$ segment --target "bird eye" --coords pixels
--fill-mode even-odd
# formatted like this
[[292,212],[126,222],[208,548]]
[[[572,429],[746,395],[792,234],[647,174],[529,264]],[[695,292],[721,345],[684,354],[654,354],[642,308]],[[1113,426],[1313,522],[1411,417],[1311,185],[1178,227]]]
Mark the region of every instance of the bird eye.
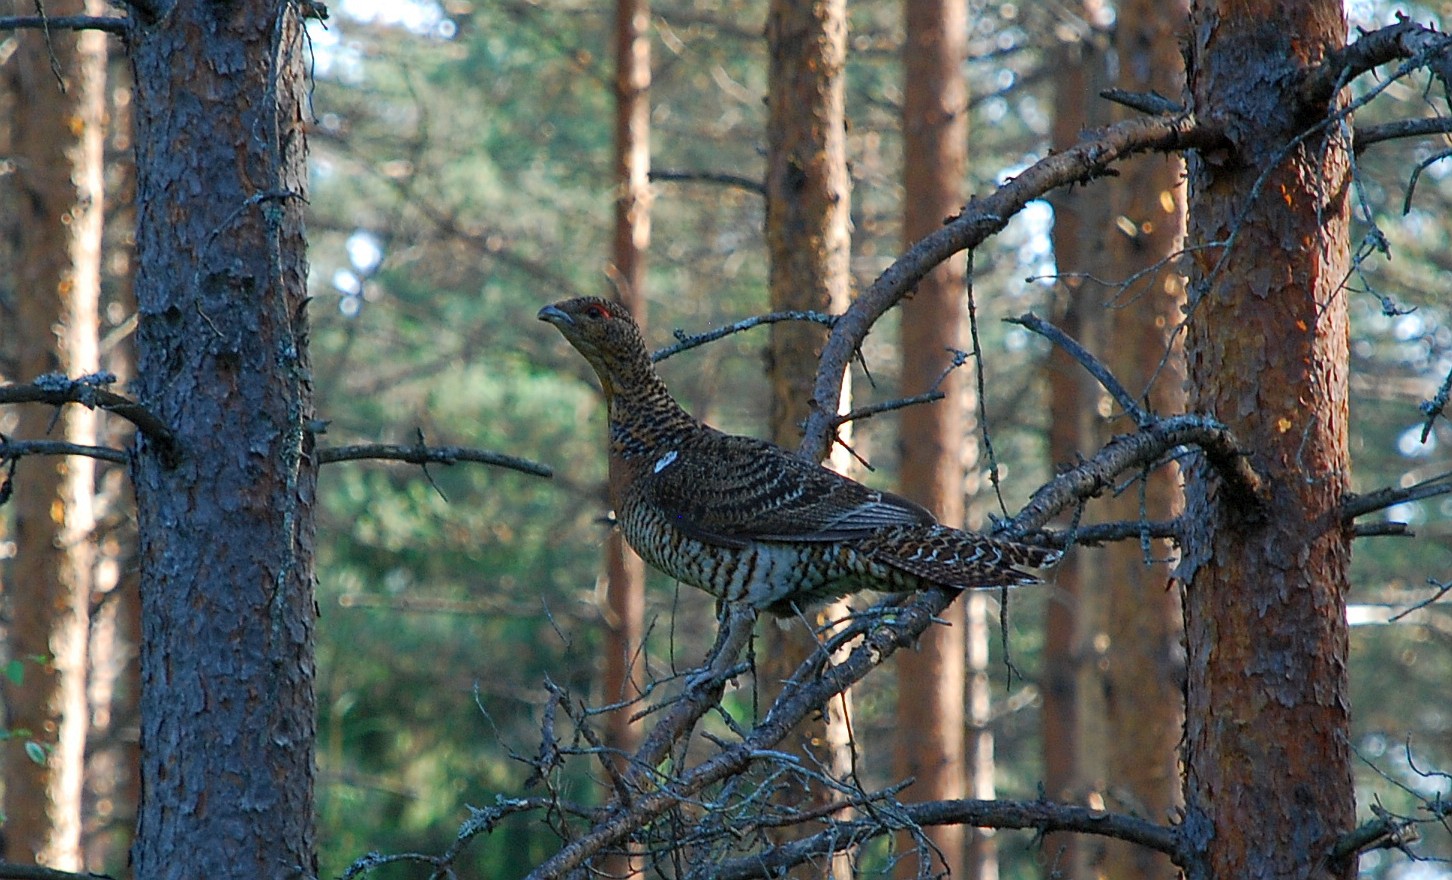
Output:
[[611,313],[604,305],[597,303],[592,303],[585,307],[584,311],[587,316],[594,319],[603,320],[611,317]]

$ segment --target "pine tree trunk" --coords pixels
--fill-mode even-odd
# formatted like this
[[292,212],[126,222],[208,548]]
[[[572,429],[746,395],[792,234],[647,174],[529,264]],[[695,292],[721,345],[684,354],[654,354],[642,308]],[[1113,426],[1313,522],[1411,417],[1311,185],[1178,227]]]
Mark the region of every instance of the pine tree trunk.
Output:
[[1354,818],[1347,683],[1348,631],[1344,612],[1351,538],[1338,510],[1348,486],[1348,315],[1347,304],[1349,171],[1346,134],[1337,123],[1290,148],[1289,142],[1328,113],[1325,107],[1298,107],[1294,72],[1342,45],[1347,31],[1341,3],[1331,0],[1287,4],[1258,0],[1229,7],[1200,1],[1192,9],[1189,86],[1196,115],[1225,127],[1234,147],[1191,159],[1189,241],[1196,249],[1190,282],[1191,323],[1186,345],[1191,410],[1216,416],[1231,429],[1266,482],[1270,504],[1258,519],[1234,504],[1203,465],[1187,468],[1186,623],[1188,659],[1185,840],[1207,859],[1191,878],[1352,877],[1355,865],[1326,865],[1318,862],[1338,834],[1351,829]]
[[133,478],[138,508],[143,611],[141,727],[143,798],[132,857],[137,878],[248,878],[316,875],[313,797],[315,721],[313,640],[316,616],[313,567],[315,476],[302,214],[306,189],[301,6],[248,0],[226,4],[180,0],[161,21],[140,23],[132,35],[137,151],[138,398],[177,434],[175,456],[151,438],[140,439]]
[[[904,246],[934,231],[962,206],[968,136],[967,87],[961,70],[967,54],[966,4],[960,0],[905,0],[903,133]],[[966,734],[966,602],[960,600],[944,611],[945,624],[923,633],[916,650],[897,654],[898,695],[894,775],[917,780],[900,797],[920,801],[956,799],[967,796]],[[964,464],[975,439],[966,429],[967,369],[953,370],[938,388],[947,396],[934,404],[909,408],[902,413],[899,432],[901,493],[931,509],[945,524],[964,525]],[[951,350],[963,350],[965,258],[960,254],[925,276],[902,308],[902,395],[913,395],[932,388],[952,362]],[[910,855],[919,845],[911,834],[899,833],[896,876],[906,878],[945,871],[951,876],[993,880],[982,869],[993,862],[991,847],[980,846],[980,857],[972,874],[965,874],[966,840],[971,831],[957,824],[924,829],[935,850],[921,851],[921,859]],[[990,737],[985,745],[991,757],[991,734],[977,730],[974,735]]]
[[[618,295],[644,329],[646,319],[645,256],[650,238],[649,137],[650,17],[648,0],[617,0],[615,25],[616,55],[615,87],[616,95],[615,162],[616,195],[611,278]],[[606,542],[606,653],[602,681],[606,703],[628,700],[641,692],[640,646],[644,637],[645,566],[616,529]],[[630,720],[638,708],[629,705],[608,716],[606,744],[623,755],[635,752],[642,738],[641,722]],[[605,860],[600,869],[606,876],[625,877],[640,873],[641,859],[624,854]]]
[[[8,603],[10,657],[22,663],[23,680],[5,682],[9,728],[29,732],[6,740],[4,826],[6,859],[75,871],[82,867],[81,812],[87,729],[87,641],[93,572],[95,460],[77,456],[31,458],[20,464],[15,475],[16,555],[12,582],[4,592]],[[19,240],[17,333],[20,377],[26,382],[48,372],[80,377],[98,370],[98,304],[100,295],[106,36],[98,32],[56,32],[51,37],[37,31],[11,37],[18,42],[15,159]],[[21,408],[16,433],[22,439],[60,439],[85,446],[97,443],[97,414],[86,407],[67,406],[58,413],[36,405]],[[79,0],[68,0],[46,7],[50,15],[97,13]],[[35,744],[45,749],[40,761],[25,750]]]
[[[839,312],[847,306],[850,280],[850,183],[846,163],[844,85],[847,22],[845,0],[771,0],[766,31],[770,58],[768,79],[767,236],[772,309],[810,309]],[[826,335],[818,325],[786,322],[772,325],[767,368],[772,389],[771,439],[788,449],[800,444],[801,425],[810,410],[817,359]],[[768,625],[757,677],[765,700],[773,699],[779,686],[818,645],[798,620],[787,629]],[[830,702],[815,730],[799,730],[799,742],[817,744],[816,757],[839,775],[851,767],[846,743],[850,693]],[[814,623],[840,617],[847,607],[845,600],[810,610],[806,617]],[[821,875],[849,876],[850,864],[845,853],[823,863]],[[844,376],[842,406],[851,398]]]

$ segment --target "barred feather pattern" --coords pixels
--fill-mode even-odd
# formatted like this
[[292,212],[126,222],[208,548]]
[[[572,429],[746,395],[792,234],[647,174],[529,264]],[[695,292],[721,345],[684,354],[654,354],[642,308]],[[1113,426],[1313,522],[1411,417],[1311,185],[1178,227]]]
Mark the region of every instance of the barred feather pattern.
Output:
[[539,318],[553,324],[594,368],[610,405],[611,497],[624,538],[651,566],[722,599],[780,614],[863,589],[897,592],[932,586],[962,589],[1027,585],[1041,581],[1036,571],[1057,563],[1059,551],[990,537],[938,524],[930,512],[905,498],[869,487],[754,438],[724,434],[696,420],[678,406],[655,371],[639,328],[621,305],[589,296],[560,302],[540,310]]

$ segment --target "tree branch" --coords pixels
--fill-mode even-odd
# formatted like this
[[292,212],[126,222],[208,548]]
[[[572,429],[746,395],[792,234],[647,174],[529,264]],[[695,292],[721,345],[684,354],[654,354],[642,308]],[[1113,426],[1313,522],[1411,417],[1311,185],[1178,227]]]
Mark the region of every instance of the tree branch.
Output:
[[157,444],[165,458],[174,462],[179,451],[175,438],[169,427],[143,406],[127,398],[99,387],[116,381],[113,374],[99,373],[72,380],[60,374],[49,374],[38,377],[30,384],[8,385],[0,386],[0,405],[16,403],[38,402],[58,406],[68,403],[78,403],[90,408],[101,408],[133,423],[148,439]]
[[1252,470],[1234,438],[1226,427],[1211,418],[1195,415],[1180,415],[1159,420],[1138,432],[1116,436],[1090,460],[1060,475],[1036,491],[1015,521],[1028,521],[1038,525],[1080,500],[1096,496],[1112,486],[1120,474],[1153,462],[1170,450],[1183,445],[1192,445],[1199,448],[1224,481],[1228,497],[1242,512],[1249,514],[1263,507],[1265,489],[1259,476]]
[[1142,407],[1104,364],[1099,361],[1081,345],[1057,327],[1030,312],[1016,318],[1003,319],[1008,323],[1018,325],[1042,336],[1065,351],[1090,373],[1140,428],[1149,427],[1156,418]]
[[1387,487],[1363,494],[1349,494],[1342,500],[1341,511],[1342,522],[1348,523],[1358,517],[1402,503],[1452,493],[1452,472],[1445,472],[1406,487]]
[[648,179],[652,182],[704,183],[740,189],[761,196],[765,196],[765,186],[761,181],[733,174],[714,172],[673,171],[652,169],[648,174]]
[[1184,858],[1175,829],[1154,824],[1138,818],[1075,806],[1042,801],[948,800],[897,806],[889,810],[879,810],[880,817],[834,822],[826,831],[758,853],[714,865],[710,876],[716,880],[741,880],[782,876],[786,870],[814,858],[825,856],[905,827],[957,824],[998,829],[1036,829],[1043,833],[1061,831],[1087,833],[1128,841],[1166,854],[1179,864]]
[[1304,106],[1324,108],[1339,89],[1355,78],[1382,64],[1399,59],[1419,59],[1419,66],[1424,65],[1442,82],[1444,89],[1452,89],[1452,38],[1399,15],[1400,20],[1395,24],[1366,33],[1341,49],[1331,53],[1317,66],[1308,70],[1299,90],[1299,97]]
[[23,457],[27,455],[69,455],[86,456],[123,465],[129,463],[127,453],[122,450],[106,447],[75,444],[62,441],[34,440],[10,440],[0,435],[0,462]]
[[1394,122],[1355,127],[1353,134],[1353,149],[1358,155],[1374,144],[1395,139],[1452,133],[1452,117],[1439,116],[1435,117],[1401,120]]
[[651,356],[652,362],[659,362],[684,351],[701,346],[725,337],[760,325],[788,321],[804,321],[822,324],[830,328],[836,320],[836,316],[814,311],[788,310],[750,317],[716,329],[699,334],[689,335],[679,329],[673,331],[677,343],[655,351]]
[[1118,123],[1064,151],[1046,156],[988,195],[970,200],[962,212],[939,230],[915,243],[878,277],[836,321],[821,356],[800,454],[818,460],[829,446],[840,397],[841,379],[853,356],[878,318],[907,294],[923,276],[954,254],[975,247],[1002,229],[1028,203],[1061,186],[1085,182],[1106,173],[1112,164],[1137,153],[1211,147],[1224,141],[1219,132],[1186,115],[1142,117]]
[[0,31],[9,31],[23,29],[64,30],[97,30],[124,36],[130,28],[130,18],[122,16],[77,16],[10,16],[0,17]]
[[0,862],[0,880],[115,880],[111,875],[95,873],[75,873],[34,865],[30,865],[8,862]]
[[511,469],[528,474],[548,478],[553,476],[553,470],[546,465],[525,459],[473,448],[453,446],[430,446],[426,444],[357,444],[341,446],[321,447],[315,451],[320,464],[373,459],[401,461],[418,465],[435,464],[452,465],[462,461],[483,463]]

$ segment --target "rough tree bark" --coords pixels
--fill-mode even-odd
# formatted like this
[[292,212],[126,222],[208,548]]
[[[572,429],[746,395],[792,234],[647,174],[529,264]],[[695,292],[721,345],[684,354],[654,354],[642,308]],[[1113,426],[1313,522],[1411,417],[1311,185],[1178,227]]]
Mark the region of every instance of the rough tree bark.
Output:
[[[961,69],[967,55],[967,7],[963,0],[908,0],[904,3],[903,174],[904,196],[903,233],[905,247],[935,230],[962,206],[968,139],[967,86]],[[897,659],[898,694],[894,774],[917,781],[901,795],[906,800],[944,800],[968,797],[966,671],[967,602],[959,600],[944,613],[945,623],[924,633],[916,651],[900,653]],[[938,387],[946,396],[935,404],[905,409],[899,429],[901,493],[931,509],[945,524],[964,525],[965,460],[977,457],[973,435],[966,431],[971,382],[965,382],[965,370],[953,370]],[[902,395],[913,395],[931,388],[954,361],[952,351],[965,349],[962,339],[965,257],[957,255],[924,277],[901,309]],[[900,832],[897,846],[904,857],[896,864],[896,877],[920,877],[922,871],[989,880],[997,874],[990,836],[975,832],[977,855],[974,872],[965,875],[965,842],[970,832],[957,824],[924,829],[938,852],[924,854],[922,861],[907,855],[917,845],[912,834]],[[986,751],[991,772],[992,733],[974,730],[975,752]]]
[[1348,137],[1340,124],[1313,127],[1329,113],[1327,106],[1304,106],[1296,99],[1297,72],[1342,45],[1347,31],[1340,1],[1319,0],[1293,4],[1244,0],[1194,3],[1187,78],[1194,110],[1203,121],[1223,127],[1233,147],[1191,157],[1189,242],[1197,247],[1190,277],[1190,327],[1186,346],[1192,410],[1217,416],[1234,433],[1271,491],[1267,509],[1258,515],[1232,507],[1202,465],[1188,468],[1185,562],[1188,664],[1185,841],[1206,860],[1190,877],[1347,877],[1355,867],[1321,862],[1334,837],[1354,824],[1354,798],[1349,749],[1345,599],[1351,538],[1338,510],[1348,487],[1348,309],[1342,284],[1348,269]]
[[[14,480],[16,549],[12,580],[4,592],[9,620],[8,651],[22,665],[23,679],[4,683],[8,726],[30,734],[8,739],[5,748],[4,846],[6,859],[75,871],[82,867],[81,808],[89,712],[86,697],[87,643],[93,571],[95,460],[84,457],[37,457],[20,464]],[[100,295],[106,36],[98,32],[44,34],[40,31],[16,35],[15,180],[20,253],[16,264],[18,367],[24,382],[50,372],[77,377],[98,370],[98,304]],[[97,442],[97,413],[73,405],[58,411],[31,405],[20,410],[16,433],[21,439],[59,439],[88,446]],[[67,0],[47,7],[52,15],[95,13],[83,0]],[[25,751],[32,742],[45,748],[44,760],[35,761]]]
[[301,5],[253,0],[219,5],[201,0],[179,0],[158,20],[137,20],[130,35],[136,95],[137,200],[138,400],[172,427],[179,448],[171,457],[145,436],[139,440],[133,475],[139,518],[143,612],[141,725],[143,794],[133,858],[134,875],[147,878],[315,876],[313,802],[315,717],[313,640],[315,617],[313,558],[315,485],[312,393],[307,348],[303,204],[306,190]]
[[[771,0],[766,31],[769,52],[766,193],[766,229],[771,307],[775,310],[802,309],[841,312],[848,303],[850,279],[850,182],[846,160],[844,75],[847,27],[845,0]],[[825,333],[819,325],[787,322],[772,324],[768,352],[768,372],[772,390],[771,433],[773,441],[789,449],[800,444],[802,423],[813,408],[812,389]],[[769,625],[758,679],[767,702],[807,655],[817,649],[817,643],[800,624],[784,629]],[[850,707],[849,693],[827,704],[820,727],[801,732],[801,738],[833,772],[848,770],[847,717]],[[814,609],[809,619],[824,621],[840,617],[849,606],[845,600]],[[849,870],[844,857],[836,858],[836,874]],[[827,451],[840,470],[840,447]],[[850,391],[844,377],[842,401],[850,400]]]
[[[650,38],[649,0],[617,0],[615,28],[615,208],[611,276],[617,295],[644,328],[646,319],[645,254],[650,241],[649,136]],[[613,530],[606,543],[605,664],[602,679],[606,703],[632,699],[640,690],[640,670],[635,663],[644,634],[645,564],[626,544],[619,530]],[[623,756],[633,753],[641,743],[641,723],[630,719],[637,710],[632,704],[612,713],[607,721],[606,744]],[[608,876],[629,876],[640,872],[640,861],[624,853],[606,860],[601,869]]]

